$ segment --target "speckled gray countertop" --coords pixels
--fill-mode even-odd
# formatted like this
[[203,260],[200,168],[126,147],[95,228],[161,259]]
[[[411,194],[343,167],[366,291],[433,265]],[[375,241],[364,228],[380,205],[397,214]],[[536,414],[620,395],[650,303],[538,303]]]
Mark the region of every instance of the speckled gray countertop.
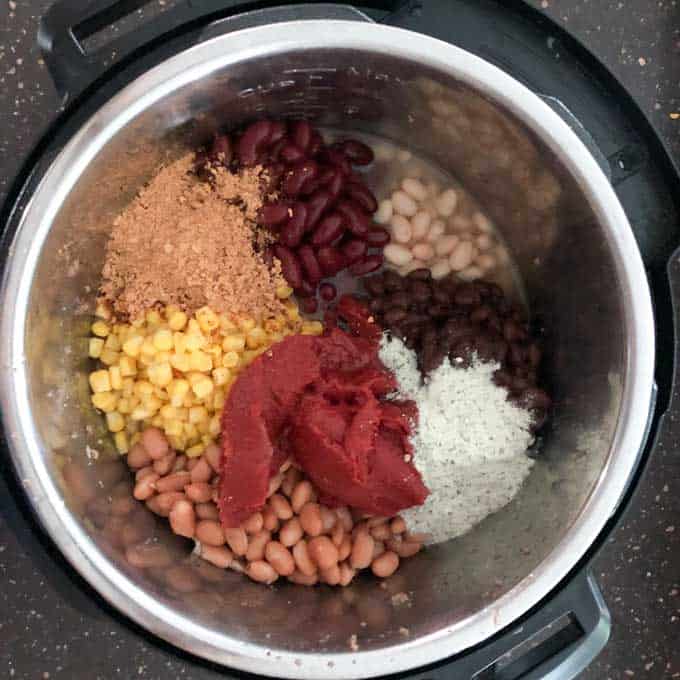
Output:
[[[189,657],[148,636],[114,612],[87,588],[23,514],[27,511],[10,492],[8,461],[0,461],[0,612],[0,678],[25,679],[192,678],[198,680],[222,677],[218,669]],[[595,663],[582,676],[583,680],[653,679],[680,678],[680,445],[680,395],[676,395],[675,407],[654,458],[628,512],[593,566],[612,614],[613,630],[610,642]],[[530,3],[569,28],[618,76],[648,114],[676,157],[680,161],[680,0],[534,0]],[[0,202],[17,168],[59,108],[59,102],[38,52],[35,39],[38,19],[51,0],[0,0]],[[153,0],[156,11],[166,5],[165,0]],[[676,284],[680,290],[680,264]]]

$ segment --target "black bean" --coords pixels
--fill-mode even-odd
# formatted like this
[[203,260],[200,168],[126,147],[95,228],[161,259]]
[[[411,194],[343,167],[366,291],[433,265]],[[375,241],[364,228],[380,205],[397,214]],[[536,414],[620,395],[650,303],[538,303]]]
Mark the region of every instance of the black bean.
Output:
[[371,296],[376,297],[383,295],[385,291],[384,282],[381,276],[373,276],[364,280],[364,287]]
[[396,272],[392,270],[386,270],[383,275],[384,279],[384,287],[385,291],[390,292],[394,292],[402,290],[404,287],[404,281],[402,277]]
[[388,327],[392,327],[394,323],[397,324],[401,322],[406,318],[407,314],[406,309],[398,307],[395,307],[387,309],[384,314],[384,320]]
[[506,319],[503,325],[503,335],[508,342],[513,343],[520,341],[524,341],[527,337],[527,333],[515,319]]
[[398,307],[408,309],[411,303],[411,297],[407,292],[403,291],[399,291],[392,294],[386,300],[386,307]]
[[542,354],[540,349],[537,343],[532,343],[529,347],[528,354],[528,358],[529,362],[532,367],[536,368],[540,365]]
[[432,297],[432,288],[427,282],[420,280],[414,280],[410,287],[410,293],[414,301],[418,303],[427,303]]
[[410,272],[407,276],[407,278],[416,281],[431,281],[432,279],[431,270],[428,268],[420,268]]
[[458,286],[454,296],[454,300],[456,304],[464,306],[476,306],[480,304],[481,300],[481,295],[475,286],[469,283],[465,283]]
[[444,288],[440,286],[436,286],[432,291],[432,297],[434,302],[441,305],[450,305],[451,297],[448,292]]

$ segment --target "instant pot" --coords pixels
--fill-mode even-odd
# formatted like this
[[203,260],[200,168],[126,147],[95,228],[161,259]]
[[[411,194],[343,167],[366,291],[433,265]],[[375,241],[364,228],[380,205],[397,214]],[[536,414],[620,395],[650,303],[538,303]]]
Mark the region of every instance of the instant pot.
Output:
[[[4,208],[0,321],[0,393],[5,435],[20,485],[43,528],[71,563],[102,596],[145,629],[194,654],[238,671],[288,678],[357,678],[399,673],[402,677],[499,679],[575,677],[607,643],[610,615],[587,565],[622,513],[643,469],[670,399],[675,335],[666,266],[678,241],[679,179],[662,144],[627,94],[573,38],[519,3],[449,0],[363,2],[356,6],[319,3],[247,3],[188,0],[122,37],[109,27],[145,3],[60,0],[42,21],[39,42],[66,109],[29,159]],[[113,218],[160,165],[207,140],[219,129],[263,118],[307,118],[324,127],[373,134],[407,146],[456,176],[498,225],[522,274],[533,322],[545,329],[546,375],[556,404],[531,476],[516,499],[459,540],[424,551],[383,584],[368,579],[343,590],[283,585],[267,588],[190,559],[191,546],[136,509],[134,514],[188,571],[184,586],[169,580],[161,564],[134,568],[126,563],[119,535],[111,530],[116,498],[128,488],[127,471],[89,402],[87,342],[106,238]]]

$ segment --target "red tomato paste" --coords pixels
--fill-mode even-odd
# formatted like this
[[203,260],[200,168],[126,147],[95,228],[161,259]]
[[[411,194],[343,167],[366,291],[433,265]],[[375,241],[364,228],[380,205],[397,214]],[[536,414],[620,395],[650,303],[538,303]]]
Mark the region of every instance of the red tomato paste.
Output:
[[220,493],[221,522],[228,527],[237,526],[265,504],[270,479],[289,456],[293,457],[321,493],[320,502],[330,506],[347,505],[375,515],[391,516],[406,508],[423,503],[429,492],[411,461],[413,453],[409,438],[417,413],[415,403],[387,398],[397,387],[396,379],[378,359],[380,328],[373,322],[367,309],[353,298],[343,298],[338,305],[338,315],[349,325],[350,333],[335,326],[327,329],[322,337],[292,336],[271,347],[242,373],[232,387],[223,412],[222,429],[223,452]]

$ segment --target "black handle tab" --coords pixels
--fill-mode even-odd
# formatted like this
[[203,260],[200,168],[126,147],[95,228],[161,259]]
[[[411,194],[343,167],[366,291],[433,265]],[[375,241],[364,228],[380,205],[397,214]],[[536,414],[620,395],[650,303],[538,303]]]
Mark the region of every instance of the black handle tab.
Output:
[[38,42],[47,66],[63,103],[75,97],[104,74],[113,64],[135,53],[138,49],[202,23],[243,13],[266,9],[288,9],[279,16],[263,13],[258,16],[274,21],[301,19],[342,19],[369,20],[360,10],[369,10],[381,12],[380,20],[385,21],[418,11],[421,3],[417,0],[359,0],[355,3],[336,3],[313,0],[186,0],[126,34],[90,51],[83,45],[88,39],[149,4],[151,0],[91,0],[85,4],[80,0],[57,0],[41,20],[38,33]]

